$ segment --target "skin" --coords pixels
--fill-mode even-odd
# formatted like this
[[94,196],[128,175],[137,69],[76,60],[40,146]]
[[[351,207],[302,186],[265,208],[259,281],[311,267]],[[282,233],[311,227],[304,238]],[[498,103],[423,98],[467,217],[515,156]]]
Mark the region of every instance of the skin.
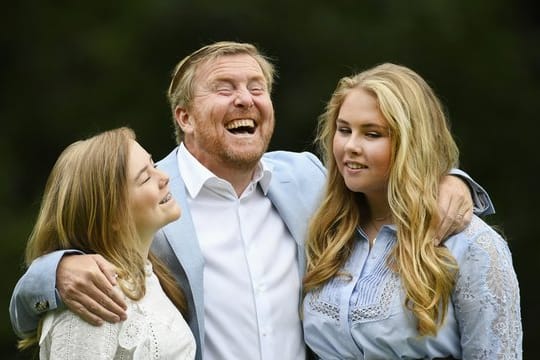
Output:
[[[200,66],[195,77],[195,92],[193,102],[189,108],[176,107],[175,118],[184,133],[184,143],[188,150],[207,168],[218,176],[229,181],[234,187],[239,196],[251,180],[254,169],[268,147],[274,128],[274,110],[264,75],[256,60],[247,54],[241,54],[221,57],[213,61],[207,62]],[[231,130],[244,124],[246,131],[237,131]]]
[[130,202],[131,213],[133,216],[141,242],[140,250],[146,258],[154,235],[163,226],[179,218],[181,213],[179,206],[171,195],[168,186],[169,178],[165,173],[155,167],[151,157],[135,140],[131,142],[128,163],[128,171]]
[[389,221],[390,211],[387,200],[387,187],[391,156],[391,141],[386,121],[379,109],[375,98],[362,89],[356,89],[347,95],[340,109],[336,122],[337,126],[333,141],[333,152],[339,172],[343,177],[347,188],[352,191],[364,193],[371,211],[371,218],[364,227],[371,241],[376,235],[381,225]]
[[[201,65],[197,70],[195,80],[195,95],[191,104],[185,108],[177,107],[174,112],[175,119],[184,132],[184,143],[186,147],[195,158],[216,175],[230,182],[239,196],[251,180],[255,167],[268,146],[274,127],[274,110],[262,71],[255,60],[248,55],[227,55]],[[100,325],[103,321],[116,322],[126,319],[126,305],[121,295],[113,289],[116,284],[114,267],[98,255],[63,256],[58,266],[56,277],[56,286],[66,306],[91,324]],[[468,187],[463,181],[454,176],[447,176],[441,184],[439,198],[443,220],[440,227],[440,239],[444,238],[468,224],[472,216],[472,201]],[[234,132],[227,128],[248,125],[245,129],[250,131]]]
[[[388,174],[390,170],[391,144],[387,123],[378,108],[376,99],[361,88],[352,91],[345,99],[340,109],[337,120],[337,130],[334,135],[333,146],[333,152],[337,163],[338,169],[343,177],[348,188],[355,192],[363,192],[367,197],[382,199],[386,198]],[[377,217],[384,214],[373,214]]]
[[[115,268],[99,255],[89,255],[87,256],[65,256],[61,263],[63,267],[59,266],[57,273],[57,286],[65,303],[70,309],[74,309],[85,319],[91,319],[91,323],[98,325],[104,322],[92,312],[94,311],[115,321],[126,320],[125,311],[126,307],[122,292],[116,287]],[[131,212],[134,218],[140,240],[135,245],[143,255],[147,257],[153,236],[158,229],[170,222],[180,218],[181,211],[177,203],[170,195],[168,184],[170,180],[165,173],[155,167],[151,157],[134,139],[130,145],[128,164],[129,197]],[[103,271],[89,274],[83,271],[85,266],[96,266]],[[70,266],[73,261],[80,265],[68,271],[63,271],[64,267]],[[87,290],[87,294],[76,290],[81,286]],[[104,285],[96,287],[88,285],[96,283]],[[102,299],[98,303],[93,299]]]
[[435,240],[438,245],[442,240],[453,234],[462,230],[470,223],[473,215],[473,202],[470,193],[470,189],[466,183],[456,176],[449,175],[444,177],[439,187],[438,200],[440,213],[443,218],[438,230],[438,236]]

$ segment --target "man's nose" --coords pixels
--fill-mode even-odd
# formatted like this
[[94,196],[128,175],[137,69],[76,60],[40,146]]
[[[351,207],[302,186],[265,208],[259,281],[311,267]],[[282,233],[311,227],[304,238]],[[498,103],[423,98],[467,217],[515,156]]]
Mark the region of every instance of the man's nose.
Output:
[[253,106],[254,104],[252,95],[249,91],[248,89],[241,89],[237,91],[234,103],[235,106],[249,108]]

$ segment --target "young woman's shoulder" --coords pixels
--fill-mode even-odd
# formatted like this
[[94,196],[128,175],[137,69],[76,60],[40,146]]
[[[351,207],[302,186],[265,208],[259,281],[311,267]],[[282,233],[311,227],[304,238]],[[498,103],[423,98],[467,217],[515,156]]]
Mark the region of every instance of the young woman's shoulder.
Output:
[[100,326],[91,325],[69,310],[64,309],[49,312],[45,317],[43,322],[42,331],[39,342],[40,348],[40,358],[47,359],[65,358],[88,359],[108,359],[113,357],[116,352],[118,345],[117,340],[121,325],[121,323],[113,324],[106,322]]
[[510,258],[511,256],[507,241],[501,235],[497,230],[475,215],[474,215],[468,227],[461,232],[449,238],[446,245],[459,262],[467,260],[474,260],[480,262],[491,262],[496,258]]

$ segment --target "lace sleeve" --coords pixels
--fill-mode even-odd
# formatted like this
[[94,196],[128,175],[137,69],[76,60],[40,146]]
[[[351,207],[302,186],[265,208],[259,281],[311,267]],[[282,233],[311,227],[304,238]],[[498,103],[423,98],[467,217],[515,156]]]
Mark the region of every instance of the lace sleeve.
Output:
[[40,342],[40,359],[53,359],[57,360],[66,359],[91,360],[98,360],[113,359],[117,349],[118,334],[120,325],[107,323],[101,326],[95,326],[88,324],[70,311],[65,310],[60,312],[55,312],[48,314],[44,320]]
[[473,224],[468,231],[472,238],[467,250],[459,260],[459,273],[453,298],[457,320],[460,328],[463,359],[522,359],[522,327],[521,322],[519,288],[517,278],[512,263],[511,254],[506,242],[486,224],[482,223]]

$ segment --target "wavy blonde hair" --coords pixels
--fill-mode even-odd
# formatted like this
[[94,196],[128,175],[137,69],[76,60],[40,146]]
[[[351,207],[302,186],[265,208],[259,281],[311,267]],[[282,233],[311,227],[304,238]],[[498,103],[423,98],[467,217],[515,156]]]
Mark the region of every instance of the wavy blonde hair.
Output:
[[345,97],[356,89],[362,89],[373,95],[377,99],[380,111],[389,124],[391,141],[390,172],[388,182],[388,198],[393,220],[397,228],[397,243],[388,260],[388,264],[401,278],[406,293],[405,306],[412,311],[417,320],[417,328],[420,335],[434,335],[445,320],[447,306],[455,283],[457,263],[448,250],[434,245],[434,239],[440,219],[437,203],[439,183],[451,168],[458,166],[459,151],[452,137],[441,103],[427,83],[416,73],[409,68],[389,63],[385,63],[353,76],[342,78],[327,105],[324,113],[320,115],[316,140],[328,170],[328,176],[322,204],[311,220],[306,244],[307,256],[307,271],[303,283],[305,293],[317,289],[334,276],[338,276],[353,247],[357,227],[368,213],[363,195],[348,190],[339,172],[332,151],[333,138],[336,131],[336,120]]
[[271,93],[276,72],[274,67],[269,58],[266,56],[253,44],[228,41],[220,41],[204,46],[185,57],[175,66],[167,93],[167,97],[171,108],[173,124],[177,143],[180,144],[183,138],[183,132],[175,120],[175,112],[177,107],[189,108],[193,98],[195,75],[200,66],[221,57],[242,54],[246,54],[252,57],[257,61],[263,73],[268,87],[268,92]]
[[[54,166],[47,181],[38,217],[27,244],[25,258],[28,267],[34,259],[53,251],[65,249],[78,249],[86,253],[100,254],[117,268],[119,284],[125,295],[134,300],[138,300],[144,296],[146,290],[144,265],[146,260],[134,244],[140,241],[129,205],[130,197],[128,182],[128,163],[130,144],[136,137],[131,129],[124,127],[118,129],[107,131],[85,140],[78,141],[70,145],[61,153]],[[164,265],[150,253],[150,260],[164,290],[178,308],[185,314],[187,308],[185,297]],[[38,339],[34,336],[19,343],[21,348],[27,348]]]

